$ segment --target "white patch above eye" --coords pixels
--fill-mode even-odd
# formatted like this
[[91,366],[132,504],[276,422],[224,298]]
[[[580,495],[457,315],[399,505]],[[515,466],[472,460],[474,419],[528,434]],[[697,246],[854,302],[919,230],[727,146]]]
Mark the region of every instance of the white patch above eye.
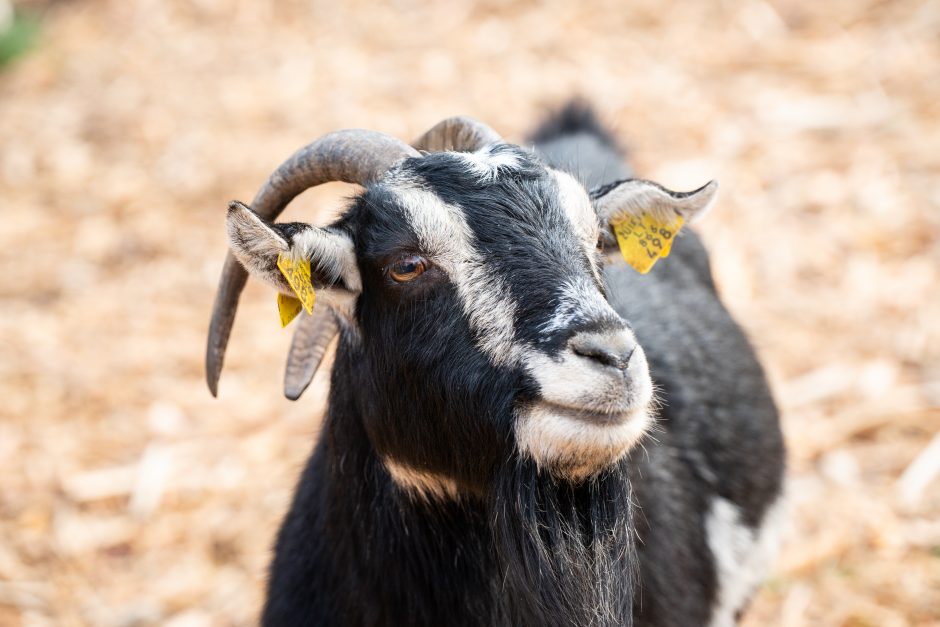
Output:
[[737,624],[736,616],[745,606],[769,571],[778,549],[786,509],[784,496],[780,496],[766,509],[757,529],[752,529],[743,522],[739,507],[729,500],[717,496],[712,499],[710,510],[705,521],[708,544],[714,560],[718,589],[710,623],[711,627],[732,627]]
[[492,150],[500,144],[492,144],[473,152],[456,152],[452,154],[462,160],[472,174],[481,181],[493,181],[501,169],[514,169],[520,166],[519,156],[508,151],[503,151],[495,153]]

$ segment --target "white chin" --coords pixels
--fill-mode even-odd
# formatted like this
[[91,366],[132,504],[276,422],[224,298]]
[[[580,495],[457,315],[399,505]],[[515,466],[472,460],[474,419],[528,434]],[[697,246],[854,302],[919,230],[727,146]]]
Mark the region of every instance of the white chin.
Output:
[[542,402],[518,411],[515,429],[517,443],[522,454],[534,460],[540,469],[544,468],[554,475],[576,481],[581,481],[599,473],[617,462],[639,442],[652,422],[647,406],[616,414],[601,414],[588,411],[579,411]]

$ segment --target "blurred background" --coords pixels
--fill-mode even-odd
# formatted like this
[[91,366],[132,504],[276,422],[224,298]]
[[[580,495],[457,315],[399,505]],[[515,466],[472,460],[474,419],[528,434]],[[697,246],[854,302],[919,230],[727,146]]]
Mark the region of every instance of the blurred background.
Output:
[[[316,438],[327,384],[323,371],[297,404],[282,398],[281,382],[290,333],[280,329],[273,294],[255,283],[246,290],[216,401],[205,388],[202,361],[210,308],[226,246],[222,221],[229,199],[249,200],[269,172],[294,149],[327,131],[361,126],[412,139],[443,117],[466,112],[519,141],[547,109],[577,95],[587,97],[616,129],[640,175],[683,190],[717,177],[723,185],[718,207],[701,226],[723,297],[759,349],[782,409],[789,453],[792,518],[781,557],[744,625],[940,625],[940,130],[940,4],[935,0],[733,0],[693,3],[674,0],[441,3],[211,0],[100,0],[0,2],[0,625],[205,626],[251,625],[256,621],[271,544],[297,475]],[[284,217],[324,223],[355,188],[332,184],[298,198]]]

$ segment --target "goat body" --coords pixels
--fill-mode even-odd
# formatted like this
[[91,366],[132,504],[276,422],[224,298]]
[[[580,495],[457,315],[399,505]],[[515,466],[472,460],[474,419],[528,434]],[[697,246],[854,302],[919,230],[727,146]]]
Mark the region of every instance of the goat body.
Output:
[[[325,290],[354,294],[334,300],[341,328],[323,431],[302,475],[277,541],[263,617],[264,625],[732,625],[762,578],[773,554],[782,483],[784,450],[775,407],[756,356],[717,296],[704,247],[690,229],[675,241],[670,257],[644,276],[618,263],[594,263],[592,222],[571,205],[590,207],[587,194],[571,187],[571,176],[590,191],[632,180],[613,139],[584,107],[570,106],[546,122],[533,136],[536,155],[502,143],[474,153],[434,153],[409,159],[357,198],[343,217],[316,237],[342,235],[356,254],[345,266],[338,252],[308,254]],[[307,225],[270,225],[285,249],[315,248]],[[242,214],[232,246],[244,256],[258,253],[244,242],[260,231]],[[656,384],[659,409],[652,428],[645,421],[649,378]],[[420,265],[422,280],[399,284],[389,281],[388,267],[414,271]],[[590,392],[575,399],[566,390],[580,386]]]

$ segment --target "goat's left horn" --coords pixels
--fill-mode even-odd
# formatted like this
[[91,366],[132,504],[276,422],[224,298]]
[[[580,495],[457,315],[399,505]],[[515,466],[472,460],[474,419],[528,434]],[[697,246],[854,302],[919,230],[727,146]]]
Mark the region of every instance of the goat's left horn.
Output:
[[413,147],[419,150],[428,152],[447,151],[469,152],[477,150],[487,145],[503,141],[501,136],[489,126],[469,116],[455,116],[441,121],[412,143]]
[[[367,130],[345,130],[328,134],[297,151],[272,173],[252,202],[251,209],[265,220],[274,220],[294,197],[309,188],[331,181],[340,181],[365,185],[378,179],[393,165],[404,158],[420,156],[415,149],[388,135]],[[225,353],[240,295],[247,281],[247,272],[229,251],[224,266],[212,314],[206,351],[206,373],[209,389],[215,397]]]

